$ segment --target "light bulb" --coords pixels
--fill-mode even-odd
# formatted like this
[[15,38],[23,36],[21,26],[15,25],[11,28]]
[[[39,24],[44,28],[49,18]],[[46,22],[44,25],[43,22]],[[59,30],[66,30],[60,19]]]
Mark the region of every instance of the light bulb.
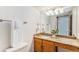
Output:
[[63,8],[59,8],[59,12],[62,13],[64,13],[64,9]]
[[52,15],[54,15],[54,14],[53,10],[49,10],[48,12]]
[[48,12],[46,12],[46,15],[50,16],[50,13]]
[[58,14],[58,9],[54,9],[56,10],[54,11],[57,16]]

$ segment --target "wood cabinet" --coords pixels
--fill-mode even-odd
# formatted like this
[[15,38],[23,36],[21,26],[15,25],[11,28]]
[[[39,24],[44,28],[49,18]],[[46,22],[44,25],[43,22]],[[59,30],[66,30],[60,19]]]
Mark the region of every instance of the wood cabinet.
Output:
[[40,39],[35,38],[34,41],[34,51],[37,52],[42,52],[42,40]]
[[65,44],[59,43],[55,43],[55,47],[56,46],[59,48],[61,48],[69,50],[68,53],[70,51],[71,53],[71,51],[75,52],[79,52],[79,48],[78,48],[74,46]]
[[52,52],[56,51],[56,49],[53,42],[48,41],[46,40],[35,38],[34,39],[34,51],[37,52]]
[[54,43],[49,41],[43,40],[43,52],[55,52],[56,50],[56,46],[55,48]]
[[[48,35],[48,36],[51,36],[51,34],[44,34],[44,33],[36,34],[36,35],[34,35],[34,50],[35,52],[57,52],[57,51],[63,51],[64,52],[64,50],[67,50],[69,52],[70,51],[70,52],[73,51],[73,52],[79,52],[79,47],[77,47],[78,46],[77,44],[78,44],[78,41],[77,44],[75,43],[75,45],[72,45],[70,44],[72,42],[73,43],[72,41],[74,40],[76,40],[76,37],[73,37],[73,36],[56,35],[57,37],[63,38],[63,42],[65,42],[65,38],[68,38],[66,40],[69,40],[70,43],[69,44],[66,44],[66,43],[62,43],[62,40],[60,40],[60,42],[59,41],[58,42],[53,40],[53,38],[52,38],[52,41],[51,40],[49,40],[49,38],[47,39],[42,38],[41,35]],[[71,42],[70,41],[69,39],[72,39]],[[77,46],[75,46],[76,44]],[[55,39],[55,38],[54,38]]]

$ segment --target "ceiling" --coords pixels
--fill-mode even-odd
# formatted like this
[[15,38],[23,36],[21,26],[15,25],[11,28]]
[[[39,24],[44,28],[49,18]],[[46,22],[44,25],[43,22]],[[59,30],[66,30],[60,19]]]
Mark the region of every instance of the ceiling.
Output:
[[[62,7],[64,8],[66,12],[62,13],[65,15],[69,14],[68,10],[69,12],[72,8],[68,6],[34,6],[34,8],[35,8],[39,11],[45,14],[48,10],[51,10]],[[62,15],[61,13],[60,15]]]
[[35,8],[39,11],[45,11],[50,9],[54,9],[58,7],[59,6],[34,6],[34,8]]

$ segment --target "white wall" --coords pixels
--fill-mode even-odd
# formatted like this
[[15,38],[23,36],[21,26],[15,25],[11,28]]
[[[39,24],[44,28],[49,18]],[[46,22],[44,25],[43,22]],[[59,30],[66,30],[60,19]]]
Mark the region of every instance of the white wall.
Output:
[[47,26],[49,23],[49,16],[46,15],[42,12],[40,12],[40,18],[41,30],[40,28],[41,32],[48,32],[48,26]]
[[72,27],[73,25],[72,29],[73,28],[72,30],[74,31],[72,31],[75,36],[78,37],[79,37],[79,7],[74,7],[72,11],[72,15],[73,19],[72,17],[73,21]]
[[[24,37],[24,42],[28,42],[29,44],[29,48],[31,43],[32,46],[33,44],[32,40],[33,42],[32,38],[33,40],[33,36],[36,32],[36,25],[38,21],[39,23],[40,17],[40,12],[39,12],[35,9],[32,7],[28,7],[24,8],[25,11],[24,16],[24,20],[26,20],[28,22],[25,26],[24,24],[23,31],[23,37],[24,35],[23,39]],[[31,48],[27,50],[29,50],[34,48]]]
[[[18,6],[20,7],[15,6],[17,7],[13,6],[12,7],[10,6],[8,7],[0,7],[0,18],[2,19],[9,20],[18,21],[18,24],[23,26],[21,26],[21,27],[13,30],[13,36],[14,34],[12,42],[12,46],[16,46],[16,45],[21,42],[25,42],[28,43],[28,48],[30,47],[31,48],[30,45],[31,47],[33,40],[32,42],[33,36],[36,32],[36,24],[40,18],[39,19],[40,14],[37,10],[32,7],[28,7],[28,6],[25,7],[21,6],[23,7]],[[23,24],[24,20],[25,21],[29,22],[27,24]],[[29,49],[27,49],[29,50],[31,49]],[[17,42],[18,42],[19,43],[17,43]],[[2,45],[1,44],[1,46],[2,46]]]
[[79,8],[78,6],[76,11],[77,11],[76,15],[77,13],[76,17],[77,15],[76,20],[77,18],[76,25],[77,29],[76,27],[77,31],[76,29],[77,35],[78,40],[79,38]]
[[72,33],[73,35],[77,36],[77,8],[75,6],[72,11]]
[[[26,24],[22,24],[22,26],[19,30],[18,29],[16,34],[15,32],[15,36],[16,36],[14,41],[16,46],[17,42],[16,42],[15,43],[16,39],[20,39],[16,41],[22,42],[24,42],[28,43],[28,46],[27,51],[33,51],[33,47],[34,49],[33,44],[33,36],[36,32],[36,25],[38,21],[39,19],[40,21],[40,14],[37,10],[32,7],[26,7],[22,8],[24,13],[21,19],[18,19],[23,21],[21,22],[25,21],[28,23]],[[22,12],[21,10],[20,12]],[[21,13],[21,15],[22,15],[22,14]],[[22,41],[22,39],[23,39],[23,40]]]
[[24,9],[23,8],[25,7],[20,7],[14,6],[10,7],[12,6],[3,6],[5,7],[0,6],[0,18],[5,19],[11,20],[16,18],[21,20],[24,14]]

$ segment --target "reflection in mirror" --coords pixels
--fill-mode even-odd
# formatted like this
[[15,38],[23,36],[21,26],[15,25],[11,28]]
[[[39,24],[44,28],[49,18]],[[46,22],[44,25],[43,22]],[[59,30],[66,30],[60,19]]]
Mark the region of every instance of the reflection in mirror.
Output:
[[[40,24],[37,24],[37,32],[45,32],[45,33],[51,33],[51,30],[56,30],[57,29],[58,30],[58,33],[55,33],[59,35],[72,35],[75,34],[76,35],[75,33],[77,33],[76,28],[75,26],[77,24],[75,19],[75,17],[73,17],[74,15],[76,16],[74,13],[75,13],[76,10],[74,11],[74,9],[75,7],[65,7],[65,6],[62,6],[62,7],[50,8],[45,10],[46,10],[40,11]],[[73,21],[75,24],[73,24]],[[74,22],[75,21],[75,22]]]
[[72,19],[69,17],[72,15],[68,14],[70,15],[66,15],[57,17],[57,29],[59,30],[58,34],[61,35],[72,35]]

